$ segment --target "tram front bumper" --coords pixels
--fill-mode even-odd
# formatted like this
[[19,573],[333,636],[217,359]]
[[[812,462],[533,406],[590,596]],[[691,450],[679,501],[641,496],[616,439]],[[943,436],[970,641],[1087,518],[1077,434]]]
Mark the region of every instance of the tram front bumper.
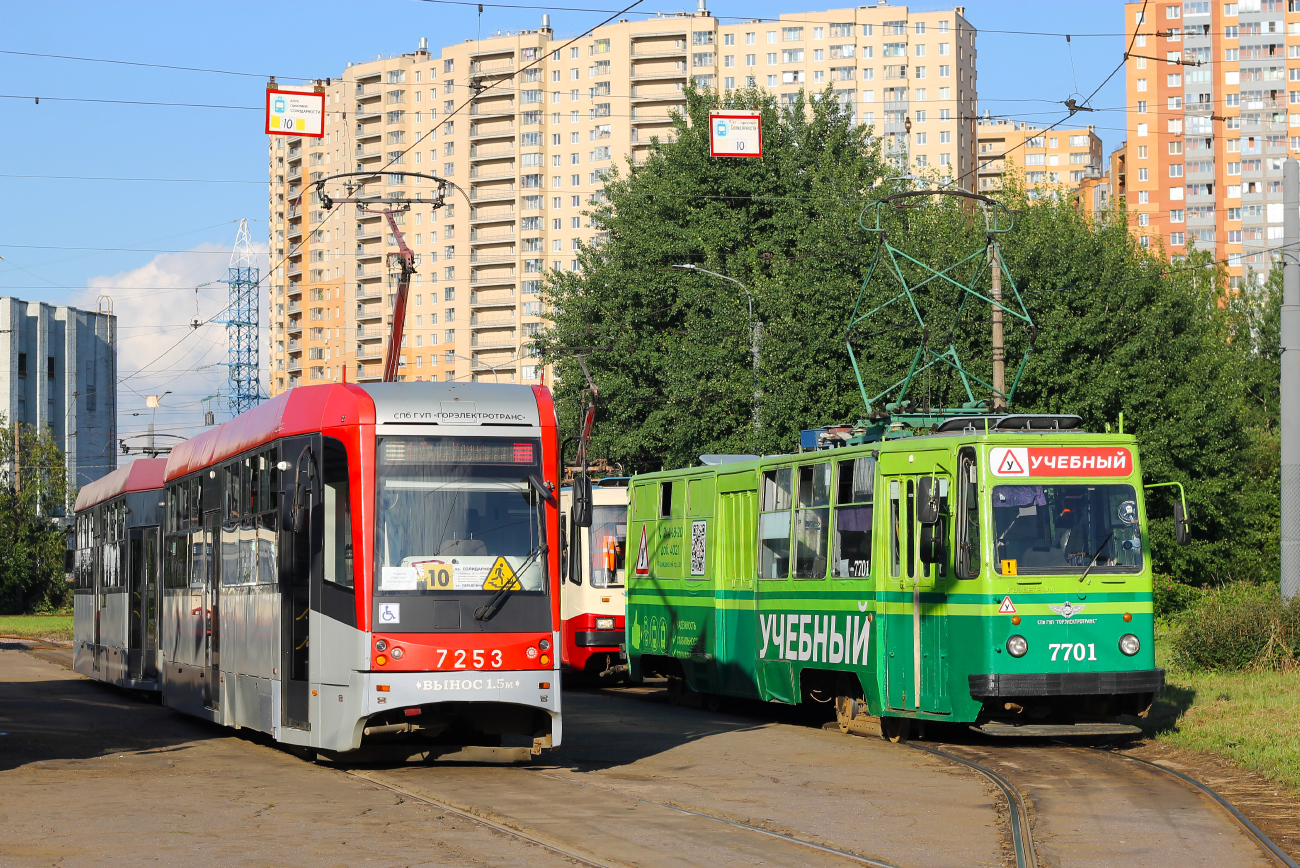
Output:
[[548,712],[554,720],[555,745],[559,744],[558,722],[561,702],[559,673],[553,670],[485,671],[466,670],[449,672],[364,672],[364,714],[370,715],[396,708],[425,705],[442,702],[503,703],[527,706]]
[[971,697],[980,700],[1003,698],[1146,694],[1156,694],[1164,687],[1165,669],[1099,672],[972,674],[968,676]]

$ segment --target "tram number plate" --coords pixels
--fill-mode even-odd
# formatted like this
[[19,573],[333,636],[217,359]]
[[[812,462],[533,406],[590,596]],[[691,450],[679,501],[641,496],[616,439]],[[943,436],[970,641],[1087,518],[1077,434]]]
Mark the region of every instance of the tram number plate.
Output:
[[1096,661],[1095,644],[1091,643],[1086,644],[1080,643],[1049,643],[1048,647],[1052,653],[1052,661],[1057,663],[1060,654],[1060,661],[1065,662],[1072,659],[1076,661]]
[[441,669],[445,667],[449,658],[451,669],[472,669],[480,670],[486,667],[499,668],[503,665],[503,658],[502,651],[498,649],[485,650],[447,649],[434,649],[438,655],[437,668]]

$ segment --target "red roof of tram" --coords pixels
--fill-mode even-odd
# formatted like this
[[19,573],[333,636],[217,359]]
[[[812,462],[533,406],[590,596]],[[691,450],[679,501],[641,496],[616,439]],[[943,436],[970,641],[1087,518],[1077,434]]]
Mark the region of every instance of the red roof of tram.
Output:
[[166,463],[166,480],[173,480],[281,437],[312,433],[344,425],[375,424],[374,402],[363,388],[353,384],[323,384],[293,388],[220,425],[174,447]]
[[80,488],[74,507],[74,511],[81,511],[122,494],[162,488],[167,460],[162,458],[147,459],[141,458],[104,476]]

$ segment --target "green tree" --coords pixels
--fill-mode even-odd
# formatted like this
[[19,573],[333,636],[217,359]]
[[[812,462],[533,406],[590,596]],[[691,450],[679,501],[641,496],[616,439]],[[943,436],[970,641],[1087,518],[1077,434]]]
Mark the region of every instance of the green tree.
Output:
[[51,432],[20,424],[16,428],[0,424],[0,467],[4,468],[0,481],[0,539],[7,541],[0,549],[0,612],[12,614],[49,611],[67,606],[71,595],[64,578],[63,557],[67,537],[66,529],[59,521],[70,498],[64,454]]
[[[703,452],[793,452],[800,429],[860,419],[865,410],[845,349],[845,328],[860,289],[869,308],[898,293],[898,280],[879,268],[863,288],[879,240],[857,223],[864,206],[898,189],[874,139],[826,95],[786,110],[760,91],[727,96],[727,107],[759,108],[764,118],[763,159],[715,160],[708,152],[708,111],[725,103],[717,95],[688,90],[685,114],[675,119],[673,141],[656,141],[646,162],[613,174],[590,217],[602,236],[582,253],[582,272],[550,274],[546,290],[555,320],[538,344],[560,373],[557,389],[563,424],[573,430],[583,376],[570,355],[581,347],[603,397],[592,452],[636,471],[692,465]],[[1186,484],[1196,540],[1184,549],[1173,545],[1168,494],[1151,497],[1157,568],[1190,585],[1277,578],[1276,312],[1269,290],[1247,296],[1226,294],[1223,270],[1201,251],[1171,265],[1162,251],[1138,246],[1121,211],[1090,222],[1064,196],[1032,198],[1014,183],[997,196],[1015,216],[1015,229],[1000,237],[1004,260],[1036,323],[1036,331],[1014,325],[1007,334],[1011,370],[1032,342],[1032,353],[1014,403],[1018,411],[1079,414],[1091,431],[1124,422],[1139,441],[1145,479]],[[936,282],[923,292],[928,329],[924,337],[902,307],[854,330],[853,339],[869,396],[901,378],[920,340],[953,342],[975,375],[989,380],[988,304],[969,306],[957,317],[957,289]],[[968,199],[938,197],[884,210],[883,225],[894,245],[941,269],[987,244],[985,217]],[[670,269],[688,261],[746,283],[763,324],[760,426],[750,424],[752,377],[746,295],[730,283]],[[913,396],[943,407],[965,400],[952,375],[934,369],[916,382]],[[909,281],[922,273],[908,264]]]

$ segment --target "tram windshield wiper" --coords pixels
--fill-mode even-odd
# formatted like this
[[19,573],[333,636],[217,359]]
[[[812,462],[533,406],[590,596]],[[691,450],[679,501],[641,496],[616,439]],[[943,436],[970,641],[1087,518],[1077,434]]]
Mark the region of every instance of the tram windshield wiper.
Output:
[[510,581],[497,591],[489,601],[475,611],[474,618],[479,621],[486,621],[491,619],[500,608],[511,591],[521,587],[519,578],[539,555],[546,552],[546,546],[542,545],[532,551],[519,567],[514,570],[514,574]]
[[1083,582],[1097,561],[1102,552],[1110,542],[1114,535],[1113,529],[1107,536],[1101,545],[1094,554],[1084,571],[1079,577],[1079,581]]

